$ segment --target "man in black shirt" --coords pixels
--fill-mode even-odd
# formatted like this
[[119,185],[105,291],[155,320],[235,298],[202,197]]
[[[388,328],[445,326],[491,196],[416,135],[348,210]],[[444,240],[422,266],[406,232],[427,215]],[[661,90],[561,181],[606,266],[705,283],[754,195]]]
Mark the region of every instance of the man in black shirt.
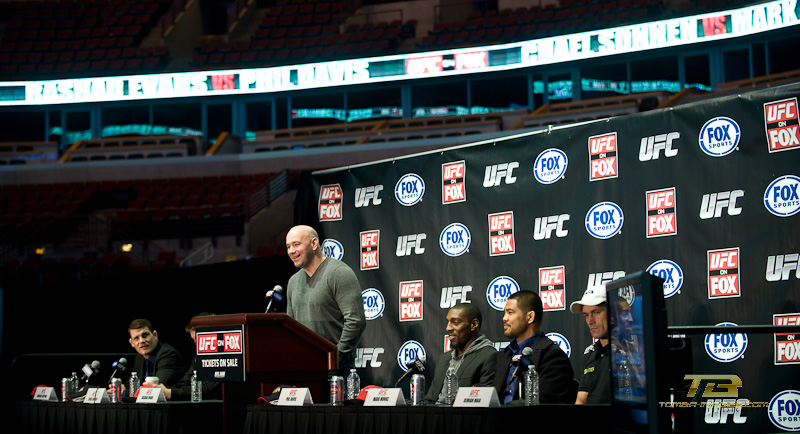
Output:
[[590,345],[585,349],[582,362],[583,375],[581,379],[575,404],[608,404],[611,400],[610,369],[610,352],[606,294],[605,286],[598,286],[587,289],[580,300],[572,303],[569,309],[576,314],[583,314],[591,335],[597,340],[594,344]]

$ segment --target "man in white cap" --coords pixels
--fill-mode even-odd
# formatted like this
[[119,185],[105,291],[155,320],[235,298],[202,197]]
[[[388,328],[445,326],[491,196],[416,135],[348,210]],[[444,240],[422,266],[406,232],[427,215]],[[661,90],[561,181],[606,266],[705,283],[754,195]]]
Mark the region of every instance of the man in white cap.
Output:
[[579,383],[579,388],[575,404],[608,404],[611,400],[609,327],[607,315],[606,288],[602,285],[587,289],[580,300],[571,303],[570,310],[576,314],[583,314],[592,336],[597,341],[585,349],[582,364],[583,375]]

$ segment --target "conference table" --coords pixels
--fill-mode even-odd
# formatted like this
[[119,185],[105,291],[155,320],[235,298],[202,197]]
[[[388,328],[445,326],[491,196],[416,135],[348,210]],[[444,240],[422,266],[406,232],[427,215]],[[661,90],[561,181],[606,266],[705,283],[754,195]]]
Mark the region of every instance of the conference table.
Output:
[[[451,432],[460,434],[513,431],[523,424],[552,432],[570,432],[589,429],[595,434],[612,433],[610,406],[541,405],[532,407],[510,406],[495,408],[453,408],[438,406],[367,407],[359,406],[331,406],[326,404],[298,407],[255,404],[246,406],[245,420],[228,425],[228,432],[235,425],[237,431],[224,434],[308,433],[343,434],[348,433],[417,434]],[[161,404],[94,404],[28,401],[15,401],[16,433],[91,434],[157,434],[224,433],[222,401],[206,401],[202,403],[172,402]]]
[[612,432],[611,407],[606,405],[569,405],[509,406],[497,408],[454,408],[439,406],[372,407],[319,405],[300,407],[281,407],[261,404],[247,406],[244,434],[280,433],[371,434],[410,434],[443,433],[474,434],[513,432],[518,431],[520,426],[525,426],[538,432],[570,432],[589,431],[595,434]]
[[172,402],[160,404],[89,404],[69,402],[15,401],[16,433],[89,434],[166,434],[223,433],[223,410],[222,401],[216,400],[199,403],[183,402]]

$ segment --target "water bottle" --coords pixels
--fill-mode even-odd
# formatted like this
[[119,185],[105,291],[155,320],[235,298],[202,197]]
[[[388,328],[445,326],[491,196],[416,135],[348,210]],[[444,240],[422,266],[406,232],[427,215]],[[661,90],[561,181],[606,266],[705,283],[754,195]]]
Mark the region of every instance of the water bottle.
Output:
[[202,381],[197,379],[197,373],[194,369],[191,381],[191,402],[196,403],[202,402]]
[[141,382],[136,372],[132,372],[129,379],[128,390],[128,397],[134,397],[137,391],[141,387]]
[[619,400],[626,402],[630,402],[632,399],[632,372],[626,356],[623,355],[619,360],[617,370],[617,387],[619,391]]
[[525,404],[529,406],[534,405],[539,405],[539,375],[534,365],[530,365],[525,375]]
[[347,399],[350,400],[357,399],[361,389],[360,386],[360,378],[355,369],[351,369],[346,381],[347,383]]
[[71,389],[72,389],[69,395],[72,396],[78,393],[79,391],[79,379],[77,373],[78,372],[72,372],[71,379]]
[[455,369],[453,367],[449,367],[445,379],[445,403],[451,406],[456,397],[458,389],[458,380]]

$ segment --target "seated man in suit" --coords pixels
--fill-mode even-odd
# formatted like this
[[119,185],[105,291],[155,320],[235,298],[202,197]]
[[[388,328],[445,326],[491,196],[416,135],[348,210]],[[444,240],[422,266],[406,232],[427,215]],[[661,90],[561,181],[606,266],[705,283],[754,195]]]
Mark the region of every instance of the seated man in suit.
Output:
[[446,402],[445,395],[444,381],[448,368],[452,366],[456,372],[459,387],[482,386],[487,386],[491,384],[494,378],[496,352],[492,342],[485,337],[480,331],[482,316],[480,310],[474,305],[470,303],[458,303],[448,311],[446,330],[450,341],[451,351],[443,355],[437,363],[435,374],[425,398],[426,403],[451,404]]
[[565,353],[541,331],[543,315],[543,304],[537,293],[529,291],[518,291],[510,296],[505,306],[503,320],[504,336],[514,339],[507,347],[497,353],[494,384],[501,402],[507,404],[514,400],[522,399],[520,383],[524,380],[524,371],[521,366],[517,377],[512,377],[515,366],[511,364],[513,356],[522,354],[524,348],[529,347],[533,350],[530,359],[539,376],[540,403],[575,403],[578,384],[574,381],[572,367]]
[[178,351],[168,344],[159,341],[157,332],[153,328],[152,323],[146,319],[134,319],[128,327],[129,342],[138,354],[134,357],[133,371],[137,373],[143,383],[147,377],[159,377],[159,382],[169,387],[180,380],[186,369],[186,365]]

